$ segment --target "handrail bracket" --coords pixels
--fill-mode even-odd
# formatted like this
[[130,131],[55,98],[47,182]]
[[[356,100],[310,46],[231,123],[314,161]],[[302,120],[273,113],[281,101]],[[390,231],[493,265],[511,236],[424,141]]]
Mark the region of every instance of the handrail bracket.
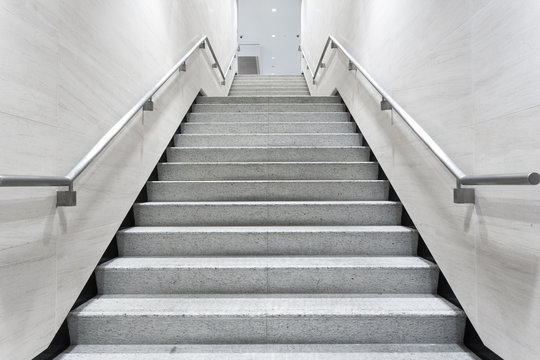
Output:
[[381,111],[385,111],[392,110],[393,108],[391,104],[387,99],[383,97],[380,103],[381,109]]
[[72,207],[77,205],[77,192],[73,190],[73,186],[70,186],[69,190],[65,191],[57,191],[57,202],[56,206],[59,207]]
[[459,180],[457,180],[456,187],[453,192],[454,194],[454,203],[457,204],[475,204],[475,189],[473,188],[462,188],[461,183]]
[[143,107],[143,111],[153,111],[154,109],[154,104],[152,98],[150,98],[144,103]]

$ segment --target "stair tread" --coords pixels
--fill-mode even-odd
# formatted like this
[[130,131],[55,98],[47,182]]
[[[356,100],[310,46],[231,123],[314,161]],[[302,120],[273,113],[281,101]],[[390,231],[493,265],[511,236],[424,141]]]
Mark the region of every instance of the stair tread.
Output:
[[478,358],[461,345],[455,344],[300,344],[222,345],[189,345],[179,344],[177,345],[78,345],[72,346],[57,360],[118,360],[123,359],[146,360],[176,359],[181,360],[237,360],[295,360],[408,360],[472,360]]
[[261,164],[265,165],[282,164],[292,165],[309,164],[341,164],[345,165],[362,164],[376,164],[376,162],[368,161],[271,161],[267,162],[259,161],[253,162],[171,162],[159,163],[160,166],[179,165],[185,165],[190,164],[195,165],[199,164],[204,165],[208,165],[212,164],[219,165],[227,165],[231,164],[240,165],[248,165]]
[[208,201],[200,202],[188,201],[184,202],[170,201],[136,203],[135,206],[251,206],[271,206],[278,205],[282,206],[307,205],[334,205],[338,206],[349,205],[369,205],[373,206],[382,205],[401,205],[401,203],[399,202],[383,200],[368,200],[364,201],[359,201]]
[[319,145],[315,146],[310,146],[235,146],[226,147],[220,146],[197,146],[175,147],[170,147],[167,149],[177,150],[198,149],[223,149],[224,151],[234,149],[259,150],[284,149],[296,150],[297,149],[311,149],[315,150],[322,149],[369,149],[365,146],[350,145],[346,146],[331,146]]
[[264,137],[268,137],[272,136],[279,137],[289,137],[302,136],[323,137],[332,136],[353,137],[357,137],[362,134],[356,133],[252,133],[240,134],[220,133],[218,134],[210,133],[205,134],[203,133],[200,134],[179,134],[175,136],[179,137],[200,137],[204,136],[219,137],[227,136],[228,137],[242,136],[251,137],[258,137],[256,136]]
[[[261,122],[251,122],[247,121],[243,122],[237,122],[231,121],[226,123],[213,121],[200,121],[195,123],[191,122],[188,122],[184,125],[199,125],[201,124],[222,126],[227,125],[250,125],[255,124],[260,126]],[[308,125],[312,125],[313,122],[304,121],[300,121],[282,122],[276,121],[278,122],[272,122],[273,125],[281,125],[279,124],[288,125],[293,125],[297,124]],[[338,124],[354,124],[349,121],[336,121],[332,122],[326,121],[321,121],[317,124],[326,124],[330,126]]]
[[[259,96],[253,95],[255,96],[250,96],[245,98],[252,98],[257,100],[257,101],[266,99],[270,100],[283,99],[287,99],[287,103],[291,102],[300,97],[294,96],[270,96],[262,95],[264,96]],[[342,103],[341,97],[337,96],[309,96],[308,98],[312,100],[313,103],[317,103],[317,101],[324,101],[321,103],[327,103],[328,100],[335,101]],[[200,101],[233,101],[236,99],[232,99],[228,96],[214,96],[210,97],[200,96],[195,100]],[[305,96],[300,99],[305,100]]]
[[298,183],[315,184],[350,184],[348,183],[356,184],[387,184],[388,180],[158,180],[154,181],[149,181],[146,183],[159,184],[193,184],[197,183],[208,184],[247,184],[294,184]]
[[213,119],[213,121],[222,122],[226,123],[232,121],[246,120],[252,122],[256,119],[261,122],[279,122],[296,121],[299,119],[316,122],[322,121],[326,122],[333,121],[345,121],[350,120],[350,114],[346,112],[332,112],[326,111],[312,112],[298,111],[292,111],[272,112],[266,111],[252,112],[248,111],[240,112],[216,113],[208,112],[202,112],[190,113],[187,117],[189,122],[193,123],[202,121],[206,119]]
[[99,266],[103,270],[132,269],[156,269],[179,268],[368,268],[432,269],[438,267],[434,264],[421,258],[412,256],[394,256],[390,257],[360,256],[223,256],[201,257],[142,257],[119,257]]
[[319,317],[342,316],[362,317],[367,316],[394,316],[398,317],[417,316],[429,317],[434,316],[443,316],[460,317],[464,316],[464,312],[437,295],[425,294],[308,294],[241,294],[237,295],[205,294],[195,295],[100,295],[75,309],[70,316],[157,316],[193,316],[222,317],[235,316],[294,317],[315,316]]
[[129,234],[130,233],[158,233],[162,232],[173,233],[190,233],[194,232],[199,233],[249,233],[253,232],[262,233],[319,233],[323,232],[328,233],[353,232],[370,232],[375,233],[382,232],[389,233],[393,232],[404,233],[416,233],[416,230],[400,225],[389,225],[387,226],[217,226],[170,226],[152,227],[138,226],[120,230],[119,233]]

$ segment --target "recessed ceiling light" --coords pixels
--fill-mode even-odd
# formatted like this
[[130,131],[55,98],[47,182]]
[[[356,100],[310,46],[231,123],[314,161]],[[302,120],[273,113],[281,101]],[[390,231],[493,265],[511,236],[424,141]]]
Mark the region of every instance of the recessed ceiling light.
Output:
[[274,57],[272,57],[272,60],[277,59]]
[[276,8],[272,8],[272,12],[276,12],[278,10]]
[[277,36],[274,34],[272,34],[272,38],[275,38]]

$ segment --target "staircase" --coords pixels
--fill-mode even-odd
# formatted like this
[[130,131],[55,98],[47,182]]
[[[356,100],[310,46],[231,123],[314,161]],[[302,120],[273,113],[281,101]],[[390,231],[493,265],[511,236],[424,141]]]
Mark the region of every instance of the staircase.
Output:
[[339,97],[310,97],[303,77],[237,76],[229,97],[199,97],[174,144],[167,152],[167,162],[158,164],[159,180],[147,183],[149,202],[134,204],[136,227],[118,232],[119,257],[96,268],[99,296],[74,310],[67,318],[73,346],[57,358],[67,360],[127,359],[144,360],[171,359],[181,360],[194,359],[316,360],[329,359],[381,360],[427,359],[477,359],[461,345],[466,320],[463,312],[436,295],[438,266],[416,256],[417,232],[400,225],[402,204],[388,201],[389,183],[378,178],[378,164],[369,161],[369,149],[362,145],[362,139]]

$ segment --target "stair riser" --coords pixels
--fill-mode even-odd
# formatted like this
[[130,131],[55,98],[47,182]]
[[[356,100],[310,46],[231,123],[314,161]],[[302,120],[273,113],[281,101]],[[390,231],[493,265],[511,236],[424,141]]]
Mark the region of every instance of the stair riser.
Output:
[[218,114],[210,113],[192,113],[188,114],[188,120],[190,123],[203,122],[277,122],[281,123],[286,122],[346,122],[350,121],[350,115],[345,112],[308,113],[296,112],[297,113],[284,112],[282,113],[222,113]]
[[271,134],[284,133],[298,133],[302,134],[317,133],[336,133],[340,134],[347,133],[356,133],[356,125],[350,122],[312,123],[314,122],[300,123],[248,123],[244,122],[234,123],[192,123],[188,122],[181,125],[181,130],[182,134],[262,134],[267,133]]
[[222,232],[218,231],[194,232],[185,232],[177,233],[164,230],[160,232],[138,233],[118,232],[117,239],[120,256],[218,256],[251,255],[350,255],[399,256],[415,255],[417,246],[417,235],[415,231],[392,232],[381,230],[377,232],[331,231],[319,229],[313,229],[307,232],[295,231],[285,231],[277,232],[270,229],[264,232],[234,231]]
[[376,180],[378,176],[378,163],[347,163],[343,164],[337,163],[265,163],[247,164],[243,163],[229,164],[212,163],[208,164],[178,164],[164,163],[158,165],[158,177],[160,181],[198,181],[227,180]]
[[224,134],[202,135],[175,135],[174,142],[176,147],[229,147],[252,146],[362,146],[362,135],[354,133],[348,134],[292,134],[262,135],[258,134],[242,135],[230,135]]
[[147,187],[149,201],[262,201],[266,200],[273,201],[286,201],[317,200],[321,201],[344,200],[387,200],[389,186],[387,182],[362,182],[356,183],[334,182],[296,182],[214,182],[179,182],[175,183],[163,182],[148,182]]
[[415,269],[399,268],[334,268],[330,267],[318,268],[277,268],[266,269],[262,267],[252,268],[247,267],[237,268],[186,268],[148,269],[105,269],[99,266],[95,271],[99,294],[197,294],[212,293],[216,294],[269,293],[296,293],[331,294],[349,293],[426,294],[433,293],[436,289],[438,274],[437,268],[419,268]]
[[401,220],[401,205],[396,203],[358,203],[354,204],[340,203],[329,204],[321,203],[296,203],[288,204],[279,202],[266,204],[255,203],[224,204],[216,203],[205,204],[189,203],[147,203],[134,205],[135,222],[137,226],[251,226],[328,225],[398,225]]
[[156,316],[110,316],[76,317],[71,315],[68,321],[72,344],[218,344],[222,343],[233,344],[267,343],[271,344],[350,343],[458,343],[463,339],[464,318],[453,316],[357,316],[328,316],[268,317],[263,315],[256,317],[176,316],[172,315]]
[[225,97],[199,97],[195,100],[197,104],[287,104],[311,103],[320,104],[326,103],[331,104],[342,104],[342,99],[339,97],[318,97],[314,96],[306,97],[277,97],[254,96],[250,97],[237,98]]
[[314,161],[369,161],[369,149],[365,148],[327,148],[300,148],[286,148],[282,149],[278,148],[167,148],[167,160],[171,162],[267,162],[282,162],[301,161],[305,162]]
[[240,112],[345,112],[346,109],[345,105],[337,104],[196,104],[192,106],[194,112],[209,112],[213,113]]

